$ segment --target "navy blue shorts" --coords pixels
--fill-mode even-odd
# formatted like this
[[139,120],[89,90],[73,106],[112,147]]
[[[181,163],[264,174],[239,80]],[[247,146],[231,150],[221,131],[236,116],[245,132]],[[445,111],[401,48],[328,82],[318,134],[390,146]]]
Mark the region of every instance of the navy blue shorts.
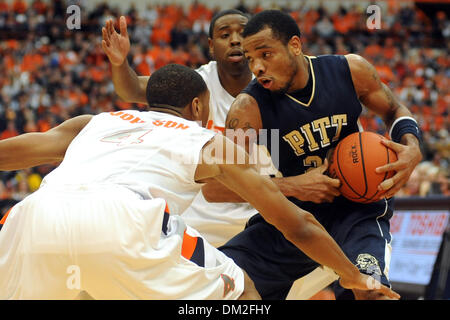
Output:
[[[389,220],[393,213],[393,200],[384,200],[370,204],[358,204],[340,198],[332,204],[295,203],[314,214],[319,221],[336,241],[350,260],[358,267],[361,272],[372,275],[383,284],[390,286],[389,282],[386,276],[390,258],[390,244],[391,240]],[[219,249],[234,260],[237,264],[247,272],[263,299],[280,300],[285,299],[294,281],[314,270],[318,265],[289,241],[285,239],[281,232],[264,220],[258,213],[248,221],[246,228]],[[347,296],[350,290],[345,290],[337,284],[335,288],[335,294],[337,298]]]

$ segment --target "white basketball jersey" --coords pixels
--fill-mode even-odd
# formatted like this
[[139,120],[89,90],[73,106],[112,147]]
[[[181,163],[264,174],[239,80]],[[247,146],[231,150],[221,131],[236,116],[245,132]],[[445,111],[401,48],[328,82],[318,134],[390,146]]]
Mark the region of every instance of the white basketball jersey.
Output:
[[[216,134],[200,127],[196,123],[166,114],[153,112],[120,111],[95,115],[69,145],[62,163],[44,179],[41,188],[13,207],[0,235],[0,299],[73,299],[82,289],[96,299],[237,299],[244,290],[244,273],[231,259],[202,239],[199,233],[185,224],[179,214],[188,207],[202,186],[194,181],[202,147]],[[75,269],[78,284],[74,286],[67,281]],[[166,203],[171,213],[168,217],[164,214]],[[197,251],[198,260],[191,259]]]
[[[244,229],[246,221],[257,212],[254,208],[247,203],[211,203],[206,201],[202,193],[203,192],[199,192],[191,206],[183,213],[183,218],[187,224],[195,228],[212,244],[217,247],[223,244]],[[210,114],[207,128],[217,132],[223,132],[225,127],[225,121],[229,110],[235,98],[228,93],[221,85],[218,74],[216,61],[212,61],[200,67],[197,71],[203,78],[207,85],[210,92]]]
[[139,194],[143,199],[160,198],[165,199],[172,214],[181,214],[190,204],[202,185],[196,183],[194,177],[201,150],[205,143],[211,139],[215,133],[200,127],[197,123],[167,114],[155,112],[141,112],[129,110],[101,114],[94,116],[87,125],[71,143],[68,148],[63,161],[58,167],[45,177],[42,185],[98,184],[100,183],[121,185]]

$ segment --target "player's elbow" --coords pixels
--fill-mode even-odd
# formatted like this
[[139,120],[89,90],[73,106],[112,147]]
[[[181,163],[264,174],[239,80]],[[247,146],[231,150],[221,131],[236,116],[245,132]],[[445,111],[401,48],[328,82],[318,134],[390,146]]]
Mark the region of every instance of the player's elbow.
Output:
[[288,228],[283,232],[284,236],[290,241],[295,244],[299,244],[306,245],[311,242],[315,235],[317,228],[317,221],[311,213],[304,211],[298,218],[295,222],[290,223]]
[[202,188],[202,193],[204,197],[207,202],[217,202],[219,201],[218,196],[219,194],[215,188],[213,188],[211,183],[206,183]]

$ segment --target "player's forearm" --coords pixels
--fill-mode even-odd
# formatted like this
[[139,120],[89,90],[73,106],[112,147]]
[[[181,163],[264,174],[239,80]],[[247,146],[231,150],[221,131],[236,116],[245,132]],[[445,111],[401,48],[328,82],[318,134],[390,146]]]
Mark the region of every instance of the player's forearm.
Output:
[[119,66],[112,65],[112,79],[115,89],[116,93],[125,101],[130,102],[142,103],[146,104],[146,92],[142,88],[140,84],[139,78],[135,72],[131,68],[126,59],[123,64]]
[[231,202],[236,203],[247,202],[237,194],[229,189],[221,183],[215,180],[209,182],[202,187],[202,191],[203,195],[208,202]]
[[[228,202],[239,203],[246,202],[243,198],[217,181],[213,180],[214,181],[209,182],[202,187],[202,192],[205,198],[209,202]],[[294,180],[289,177],[285,177],[281,178],[270,178],[278,187],[284,196],[288,197],[296,195],[296,190],[298,190],[298,184],[295,184]]]
[[312,259],[319,263],[332,269],[340,276],[346,278],[351,278],[360,271],[352,264],[338,245],[318,221],[310,213],[304,214],[304,223],[301,232],[291,233],[285,233],[285,237]]
[[0,141],[0,170],[5,171],[10,171],[23,169],[49,163],[57,162],[62,160],[64,156],[63,150],[59,151],[51,148],[44,138],[45,133],[29,133],[18,136]]
[[[243,199],[237,194],[226,187],[222,184],[216,181],[211,181],[213,182],[209,182],[203,186],[202,191],[205,198],[208,202],[232,202],[236,203],[247,202]],[[287,197],[293,197],[298,194],[299,184],[291,177],[285,177],[281,178],[270,178],[278,187],[283,195]]]

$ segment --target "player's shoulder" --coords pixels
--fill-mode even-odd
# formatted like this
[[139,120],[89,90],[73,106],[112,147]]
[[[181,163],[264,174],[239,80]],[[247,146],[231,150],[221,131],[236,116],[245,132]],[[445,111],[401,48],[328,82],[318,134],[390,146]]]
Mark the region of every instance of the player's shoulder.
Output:
[[370,67],[371,65],[365,58],[357,54],[351,53],[349,54],[347,54],[344,56],[350,68],[353,69],[357,70],[362,69],[366,69]]
[[213,60],[208,63],[203,65],[196,69],[197,72],[205,79],[210,79],[213,75],[217,74],[217,62]]
[[345,57],[354,82],[356,86],[365,83],[376,83],[377,76],[376,75],[376,68],[368,61],[363,57],[359,55],[355,54],[346,54]]
[[312,56],[306,55],[307,58],[314,64],[343,64],[341,63],[347,64],[347,56],[349,55],[331,54],[323,54],[325,55]]

